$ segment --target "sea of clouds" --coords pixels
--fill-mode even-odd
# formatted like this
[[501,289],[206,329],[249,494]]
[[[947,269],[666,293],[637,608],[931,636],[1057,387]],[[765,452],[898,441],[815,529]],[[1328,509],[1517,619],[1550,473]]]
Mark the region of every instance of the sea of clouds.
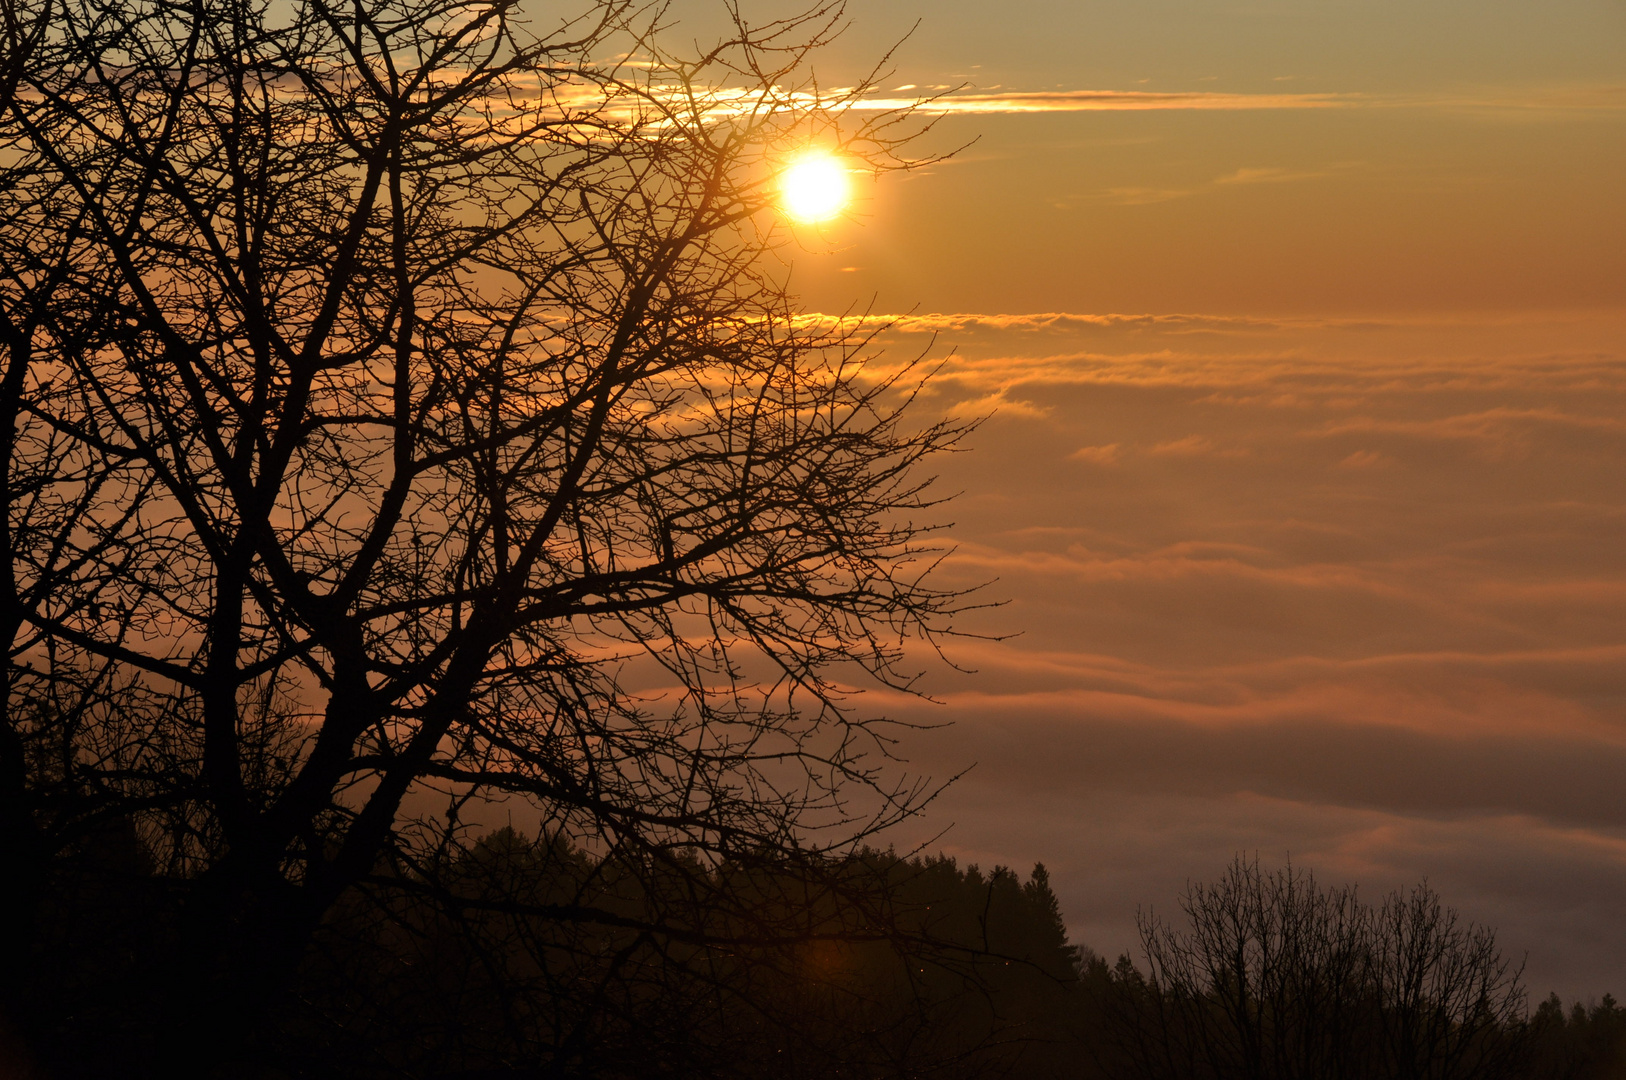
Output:
[[1051,867],[1074,938],[1110,955],[1131,946],[1137,904],[1169,912],[1187,879],[1213,878],[1238,851],[1293,862],[1375,893],[1426,878],[1469,917],[1496,925],[1509,952],[1528,955],[1531,989],[1573,996],[1626,991],[1626,929],[1618,899],[1626,893],[1626,378],[1626,315],[1588,313],[1381,321],[1130,315],[914,315],[883,331],[888,357],[916,355],[932,335],[943,362],[920,408],[985,419],[963,453],[940,461],[940,490],[961,494],[939,512],[955,550],[941,576],[1006,604],[965,617],[962,627],[1007,639],[949,641],[947,655],[974,675],[934,669],[925,682],[937,704],[873,695],[863,707],[942,727],[905,738],[909,768],[944,778],[974,764],[899,841],[927,841],[968,861]]

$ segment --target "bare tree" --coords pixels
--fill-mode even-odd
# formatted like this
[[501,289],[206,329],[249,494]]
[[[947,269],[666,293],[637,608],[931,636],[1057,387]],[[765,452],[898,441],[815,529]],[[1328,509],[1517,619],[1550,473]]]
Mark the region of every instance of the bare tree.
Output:
[[[602,0],[579,18],[532,30],[513,0],[308,0],[288,7],[243,0],[52,2],[28,29],[7,10],[14,62],[1,118],[8,404],[33,441],[10,452],[13,681],[5,753],[32,823],[46,787],[70,797],[41,844],[56,853],[93,818],[128,821],[176,898],[178,916],[153,968],[154,1024],[169,1033],[171,1059],[199,1069],[234,1060],[339,898],[356,889],[435,888],[435,872],[463,842],[471,804],[516,800],[546,834],[685,882],[690,902],[642,931],[693,942],[806,934],[805,905],[752,905],[716,867],[794,863],[811,892],[844,887],[823,861],[916,807],[924,789],[889,779],[887,726],[851,710],[843,687],[865,679],[907,689],[904,643],[948,632],[960,598],[929,585],[924,458],[953,445],[962,428],[905,421],[912,367],[877,375],[849,326],[803,318],[770,255],[787,239],[773,219],[775,162],[812,143],[871,168],[899,167],[899,115],[847,123],[843,111],[867,86],[825,95],[802,74],[808,55],[839,27],[839,4],[734,33],[690,59],[663,50],[659,13]],[[626,921],[579,896],[553,899],[544,912],[559,919]],[[75,687],[71,708],[46,707],[39,686]],[[26,745],[51,748],[52,770],[27,767]],[[882,932],[872,913],[853,917],[852,934]],[[19,476],[50,499],[22,507]]]
[[1388,896],[1376,909],[1359,901],[1354,887],[1324,889],[1302,870],[1262,871],[1257,861],[1237,859],[1217,884],[1192,884],[1180,902],[1190,929],[1176,929],[1146,912],[1138,922],[1149,977],[1120,970],[1114,1022],[1118,1040],[1142,1076],[1176,1078],[1440,1078],[1503,1076],[1515,1066],[1525,1001],[1519,970],[1500,954],[1491,929],[1462,922],[1426,885]]
[[[92,711],[106,702],[108,662],[59,664],[55,642],[34,619],[49,606],[71,611],[93,602],[73,584],[91,560],[118,561],[119,555],[74,535],[80,518],[106,503],[106,486],[120,471],[119,455],[56,425],[49,418],[62,407],[74,410],[74,389],[61,377],[63,356],[76,355],[108,335],[110,313],[100,271],[106,266],[87,230],[89,209],[30,149],[30,139],[12,124],[0,125],[0,344],[0,525],[7,557],[0,568],[0,632],[9,647],[0,704],[0,865],[6,866],[11,884],[0,892],[0,922],[7,930],[0,944],[0,981],[7,1000],[27,991],[21,973],[43,876],[53,849],[71,847],[96,827],[102,806],[93,788],[76,790],[65,763],[76,755],[68,748]],[[28,82],[46,56],[56,9],[50,1],[0,0],[0,117],[10,118],[33,106]]]
[[1509,1036],[1523,1019],[1527,1002],[1521,979],[1522,968],[1500,954],[1492,928],[1464,922],[1454,909],[1443,907],[1437,894],[1425,885],[1389,895],[1375,914],[1371,948],[1372,980],[1381,999],[1382,1052],[1387,1075],[1413,1080],[1466,1076],[1492,1076],[1508,1072],[1517,1045]]

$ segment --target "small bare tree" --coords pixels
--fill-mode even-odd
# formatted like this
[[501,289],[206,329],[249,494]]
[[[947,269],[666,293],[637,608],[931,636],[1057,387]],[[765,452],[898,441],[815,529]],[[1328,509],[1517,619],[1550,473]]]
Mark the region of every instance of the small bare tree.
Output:
[[1518,1040],[1512,1038],[1527,1006],[1521,966],[1500,955],[1492,928],[1464,922],[1453,908],[1443,907],[1438,895],[1425,884],[1389,895],[1375,913],[1370,952],[1371,980],[1382,1001],[1379,1017],[1385,1074],[1409,1080],[1506,1074],[1513,1064]]
[[[176,900],[172,930],[145,964],[171,1067],[198,1071],[237,1059],[338,899],[355,891],[418,888],[455,902],[436,870],[455,861],[473,802],[522,804],[539,832],[685,885],[689,902],[642,927],[643,941],[777,940],[808,931],[801,904],[754,905],[717,866],[799,865],[804,894],[847,888],[825,860],[916,808],[923,789],[889,779],[885,722],[853,713],[843,687],[861,678],[907,689],[904,642],[947,632],[960,599],[927,583],[925,457],[954,445],[961,427],[906,422],[910,368],[878,376],[849,327],[803,318],[770,256],[787,239],[772,214],[776,162],[817,143],[864,167],[899,167],[899,115],[845,124],[844,110],[866,86],[823,95],[802,68],[840,23],[837,3],[759,27],[735,13],[734,34],[689,59],[663,49],[659,12],[602,0],[578,18],[532,31],[514,0],[50,1],[25,16],[8,5],[6,96],[0,104],[0,261],[7,417],[21,434],[7,447],[12,667],[4,745],[8,811],[37,831],[46,862],[110,819],[130,825]],[[625,921],[582,895],[552,900],[550,918]],[[859,913],[852,934],[885,932],[875,912]]]
[[1302,870],[1262,871],[1257,861],[1237,859],[1218,883],[1191,885],[1180,903],[1190,929],[1175,929],[1147,912],[1138,921],[1149,978],[1121,972],[1114,1021],[1119,1043],[1144,1077],[1270,1080],[1310,1077],[1412,1080],[1504,1076],[1514,1068],[1526,1000],[1518,968],[1500,955],[1491,929],[1463,922],[1426,885],[1388,896],[1376,909],[1359,901],[1354,887],[1324,889]]

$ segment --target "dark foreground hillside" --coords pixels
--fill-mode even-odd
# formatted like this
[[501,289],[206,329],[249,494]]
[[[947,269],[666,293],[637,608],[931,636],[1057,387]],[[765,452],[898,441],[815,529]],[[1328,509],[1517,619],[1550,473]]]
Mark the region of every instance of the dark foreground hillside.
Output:
[[[1626,1076],[1626,1011],[1609,996],[1587,1006],[1550,997],[1527,1013],[1516,970],[1500,959],[1486,930],[1462,925],[1424,889],[1371,908],[1291,870],[1272,874],[1240,861],[1226,880],[1184,898],[1191,926],[1146,925],[1147,954],[1111,963],[1070,943],[1042,865],[1024,881],[1014,872],[868,850],[841,869],[879,903],[856,921],[798,876],[769,866],[712,868],[762,907],[804,907],[806,932],[796,941],[733,940],[683,893],[695,867],[668,876],[506,829],[492,833],[430,878],[381,873],[375,887],[359,889],[329,918],[310,955],[262,1028],[262,1077],[709,1077],[844,1078],[997,1076],[1187,1078],[1399,1077],[1600,1080]],[[26,992],[12,995],[11,1075],[83,1078],[132,1075],[126,1064],[151,1059],[149,1002],[172,999],[175,987],[155,987],[179,912],[131,834],[110,829],[55,877]],[[1373,952],[1398,945],[1416,961],[1405,971],[1375,963]]]

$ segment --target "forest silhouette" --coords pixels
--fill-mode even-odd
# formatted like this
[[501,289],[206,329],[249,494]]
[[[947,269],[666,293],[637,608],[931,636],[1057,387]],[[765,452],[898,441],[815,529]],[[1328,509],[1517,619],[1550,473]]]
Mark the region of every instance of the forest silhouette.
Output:
[[918,694],[915,660],[955,635],[978,598],[937,584],[939,495],[928,471],[973,425],[914,415],[924,364],[874,364],[874,321],[808,317],[775,268],[787,244],[774,170],[810,145],[857,170],[912,169],[919,112],[850,113],[875,82],[823,91],[806,63],[842,26],[838,2],[755,26],[739,11],[714,46],[669,52],[658,7],[604,0],[548,24],[513,1],[0,0],[0,493],[5,531],[0,806],[4,1036],[11,1074],[56,1077],[804,1077],[1139,1076],[1602,1077],[1619,1068],[1620,1008],[1526,1007],[1516,968],[1424,889],[1366,908],[1352,894],[1246,862],[1185,900],[1192,931],[1144,925],[1144,969],[1071,946],[1048,877],[878,849],[889,829],[918,815],[936,792],[895,762],[908,727],[856,708],[863,687]]
[[[1424,886],[1363,906],[1351,888],[1322,888],[1309,873],[1238,859],[1218,882],[1189,888],[1174,922],[1143,918],[1141,954],[1109,962],[1069,938],[1043,866],[1028,876],[869,849],[841,868],[857,889],[885,900],[885,924],[855,928],[843,913],[808,899],[801,876],[765,868],[713,868],[762,906],[790,905],[815,915],[800,940],[767,941],[717,928],[704,943],[646,931],[685,903],[688,875],[651,875],[506,827],[483,836],[431,881],[381,883],[354,891],[327,918],[256,1039],[257,1065],[235,1075],[275,1077],[786,1077],[1295,1078],[1491,1077],[1512,1080],[1610,1080],[1626,1071],[1626,1010],[1607,995],[1589,1006],[1549,997],[1529,1012],[1517,968],[1499,953],[1489,929],[1464,924]],[[190,988],[154,986],[152,958],[176,946],[185,912],[129,827],[109,827],[55,862],[25,994],[11,993],[11,1075],[130,1076],[132,1063],[161,1057],[161,1001]],[[590,922],[558,918],[559,907],[587,903],[601,913]]]

